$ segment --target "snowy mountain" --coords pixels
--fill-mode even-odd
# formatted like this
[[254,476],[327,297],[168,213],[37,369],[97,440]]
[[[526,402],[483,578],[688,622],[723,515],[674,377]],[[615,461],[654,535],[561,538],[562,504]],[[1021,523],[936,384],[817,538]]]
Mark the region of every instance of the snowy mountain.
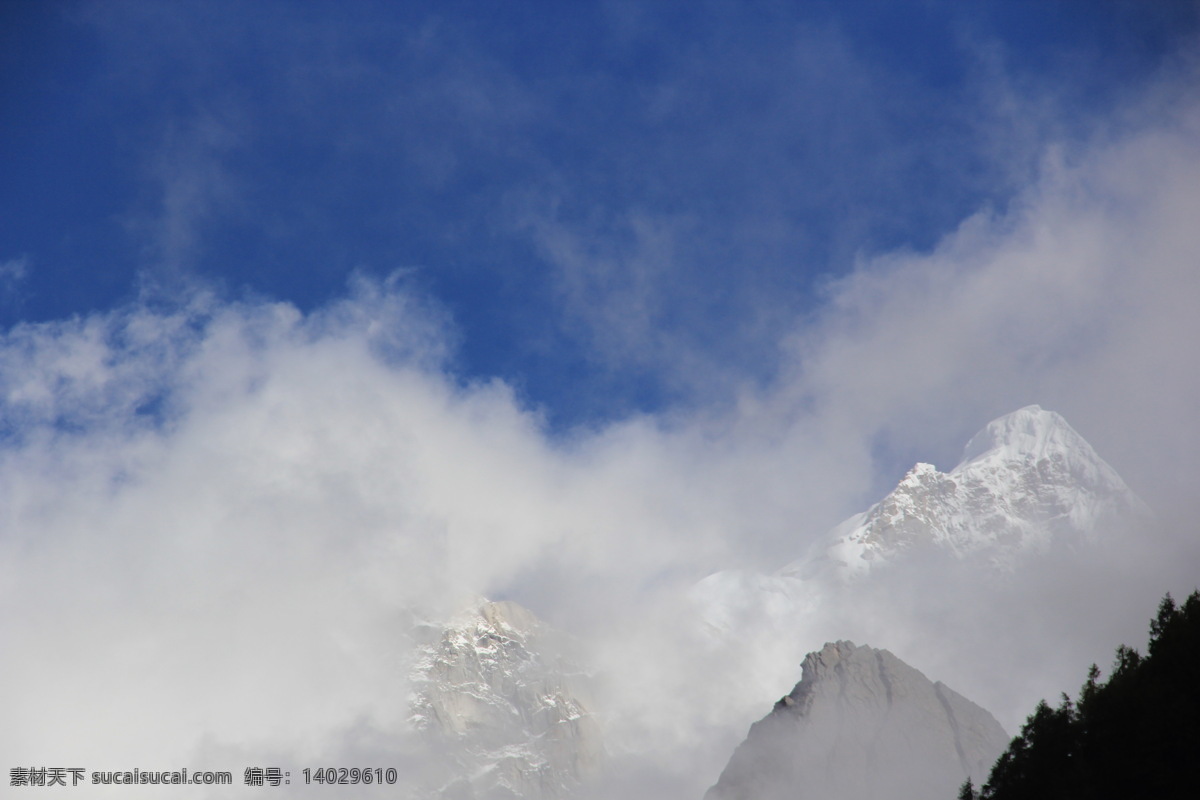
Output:
[[522,606],[511,602],[484,602],[452,619],[420,649],[413,676],[412,723],[425,735],[435,751],[450,760],[446,774],[453,776],[445,786],[437,787],[432,796],[460,800],[475,798],[522,798],[526,800],[552,800],[569,796],[598,768],[603,752],[598,726],[591,716],[587,674],[570,659],[570,643]]
[[1107,532],[1129,522],[1150,517],[1150,512],[1119,476],[1059,414],[1032,404],[993,421],[968,441],[961,462],[947,473],[927,463],[917,463],[884,499],[820,536],[806,554],[769,576],[734,570],[718,572],[698,583],[691,594],[708,626],[718,631],[729,631],[750,620],[779,625],[799,614],[813,612],[830,590],[915,558],[972,563],[991,576],[1013,570],[1023,558],[1049,550],[1088,547],[1101,543]]
[[[968,441],[961,462],[947,472],[919,463],[879,502],[816,538],[806,554],[771,575],[730,569],[707,576],[689,591],[698,627],[714,652],[736,666],[738,697],[766,703],[794,678],[794,666],[820,642],[850,638],[920,655],[923,669],[936,669],[1009,723],[1039,698],[1058,692],[1058,678],[1078,671],[1059,654],[1097,648],[1094,629],[1077,625],[1080,608],[1107,608],[1113,614],[1128,604],[1114,572],[1149,543],[1129,536],[1149,529],[1150,512],[1121,478],[1059,414],[1031,405],[993,421]],[[1064,646],[1042,654],[1037,670],[1029,670],[1027,653],[1049,639]],[[1092,595],[1059,587],[1094,587]]]
[[[979,781],[1006,739],[991,715],[885,652],[841,642],[804,657],[818,642],[850,636],[921,654],[922,661],[1003,713],[1005,699],[987,688],[998,682],[954,667],[963,651],[1001,675],[1020,668],[1025,651],[996,634],[1012,604],[1003,603],[1005,578],[1049,551],[1064,553],[1073,566],[1076,552],[1102,544],[1109,530],[1150,513],[1114,470],[1057,414],[1031,405],[990,423],[969,441],[959,464],[947,472],[919,463],[882,500],[818,538],[807,554],[772,575],[732,570],[711,575],[692,589],[704,644],[736,685],[727,685],[724,697],[741,727],[795,679],[795,665],[804,658],[804,680],[751,733],[710,793],[710,800],[796,796],[797,785],[826,798],[949,796],[968,774]],[[412,721],[443,766],[425,796],[441,800],[483,798],[558,800],[580,794],[605,760],[587,675],[566,639],[515,603],[480,602],[445,624],[428,627],[413,672]],[[965,596],[948,588],[966,583],[976,605],[948,607],[943,598]],[[1037,609],[1038,624],[1050,630],[1053,609]],[[782,764],[774,774],[766,762]]]
[[929,464],[917,463],[885,499],[829,531],[814,553],[780,570],[781,577],[809,578],[833,571],[844,578],[865,574],[908,553],[933,546],[958,558],[978,558],[999,569],[1010,569],[1021,555],[1055,546],[1075,547],[1094,542],[1106,527],[1148,513],[1144,505],[1118,475],[1060,415],[1033,404],[991,422],[967,443],[961,462],[946,474]]
[[1009,739],[992,715],[939,682],[934,683],[889,652],[841,641],[809,654],[802,665],[802,680],[760,721],[753,725],[746,740],[739,746],[717,782],[705,796],[706,800],[779,800],[810,797],[831,800],[920,800],[955,797],[955,789],[969,776],[977,783],[985,779],[991,765],[1008,744]]

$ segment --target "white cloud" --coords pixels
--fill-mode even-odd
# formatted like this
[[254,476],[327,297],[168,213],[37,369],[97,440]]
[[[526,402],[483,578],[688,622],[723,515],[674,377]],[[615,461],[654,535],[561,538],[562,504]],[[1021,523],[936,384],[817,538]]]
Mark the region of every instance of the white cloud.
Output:
[[0,262],[0,280],[15,282],[22,280],[26,277],[29,265],[29,260],[28,256],[21,256],[19,257]]
[[0,301],[9,304],[19,300],[19,291],[22,284],[28,276],[31,260],[28,255],[23,255],[4,261],[0,261]]

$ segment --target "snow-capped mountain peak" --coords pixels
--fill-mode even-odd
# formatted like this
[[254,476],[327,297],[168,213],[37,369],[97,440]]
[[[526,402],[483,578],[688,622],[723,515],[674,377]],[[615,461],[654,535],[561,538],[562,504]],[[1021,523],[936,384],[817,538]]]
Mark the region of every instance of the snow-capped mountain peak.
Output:
[[1067,424],[1064,418],[1055,412],[1046,410],[1035,404],[1024,407],[992,421],[970,439],[964,448],[960,465],[995,452],[1001,452],[1041,458],[1050,452],[1080,450],[1095,455],[1087,442]]
[[968,441],[961,461],[950,474],[978,472],[983,465],[1037,464],[1044,460],[1061,463],[1070,479],[1091,490],[1121,493],[1130,491],[1123,480],[1059,414],[1033,404],[992,421]]
[[979,557],[1002,569],[1010,568],[1020,552],[1042,550],[1054,544],[1070,547],[1095,539],[1105,525],[1149,513],[1120,477],[1060,415],[1032,404],[992,421],[968,441],[961,463],[945,474],[926,462],[915,465],[883,500],[833,529],[812,555],[786,566],[779,574],[791,577],[811,577],[832,568],[843,577],[852,577],[892,561],[907,551],[933,546],[958,557]]

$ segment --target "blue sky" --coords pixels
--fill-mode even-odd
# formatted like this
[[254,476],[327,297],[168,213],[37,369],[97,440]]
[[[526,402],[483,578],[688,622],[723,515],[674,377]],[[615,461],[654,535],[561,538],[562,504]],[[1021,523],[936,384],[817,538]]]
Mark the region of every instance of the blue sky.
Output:
[[980,208],[1001,208],[1028,183],[1048,145],[1085,140],[1112,123],[1111,112],[1178,55],[1198,24],[1194,2],[601,3],[279,3],[9,2],[2,17],[0,259],[6,268],[0,323],[43,322],[149,299],[170,304],[199,284],[230,298],[264,295],[310,311],[346,294],[349,275],[393,276],[446,311],[457,330],[453,369],[463,380],[501,376],[555,427],[604,422],[634,413],[720,400],[723,385],[772,382],[779,369],[778,340],[822,302],[821,287],[865,257],[902,248],[925,251]]

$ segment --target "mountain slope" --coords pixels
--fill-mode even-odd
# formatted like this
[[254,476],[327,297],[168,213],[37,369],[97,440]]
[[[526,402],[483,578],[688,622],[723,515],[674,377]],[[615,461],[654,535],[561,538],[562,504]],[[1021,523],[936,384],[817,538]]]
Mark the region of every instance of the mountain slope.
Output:
[[803,798],[826,800],[915,800],[949,796],[969,776],[980,779],[1009,741],[998,722],[986,711],[939,683],[934,683],[887,651],[842,641],[810,654],[804,660],[802,681],[762,721],[755,723],[712,789],[706,795],[706,800],[777,800]]
[[596,770],[603,753],[598,726],[590,715],[586,675],[566,654],[565,640],[524,607],[511,602],[485,602],[448,622],[434,641],[422,646],[414,673],[413,724],[452,761],[450,772],[459,777],[435,794],[448,798],[522,798],[526,800],[551,800],[568,796]]
[[935,548],[958,558],[978,558],[996,569],[1011,569],[1020,556],[1052,547],[1076,547],[1095,541],[1106,527],[1149,513],[1120,477],[1059,414],[1031,405],[992,421],[966,444],[961,462],[946,474],[931,465],[919,462],[882,501],[831,530],[811,555],[782,569],[781,576],[807,578],[833,573],[843,578],[859,576],[921,549]]
[[741,625],[787,627],[800,615],[816,614],[829,596],[862,579],[901,564],[968,564],[990,579],[1010,573],[1029,557],[1049,552],[1070,553],[1104,546],[1111,533],[1151,518],[1149,510],[1120,477],[1060,415],[1033,404],[992,421],[967,442],[961,462],[945,474],[931,464],[917,463],[888,495],[862,513],[854,515],[815,540],[806,554],[769,576],[731,570],[714,573],[698,583],[690,593],[710,630],[727,633]]
[[[1110,617],[1129,607],[1130,591],[1109,577],[1154,543],[1143,535],[1150,512],[1113,469],[1059,414],[1032,405],[992,421],[968,441],[961,461],[947,472],[919,463],[880,501],[815,539],[805,555],[771,575],[732,570],[711,574],[693,587],[689,596],[708,645],[737,668],[739,697],[765,703],[793,676],[791,669],[817,643],[840,638],[873,641],[899,651],[922,653],[923,661],[1015,727],[1030,703],[1070,678],[1076,668],[1064,654],[1105,646],[1097,626],[1078,626],[1079,608],[1106,609]],[[1029,652],[1040,647],[1036,669],[1029,669]]]

